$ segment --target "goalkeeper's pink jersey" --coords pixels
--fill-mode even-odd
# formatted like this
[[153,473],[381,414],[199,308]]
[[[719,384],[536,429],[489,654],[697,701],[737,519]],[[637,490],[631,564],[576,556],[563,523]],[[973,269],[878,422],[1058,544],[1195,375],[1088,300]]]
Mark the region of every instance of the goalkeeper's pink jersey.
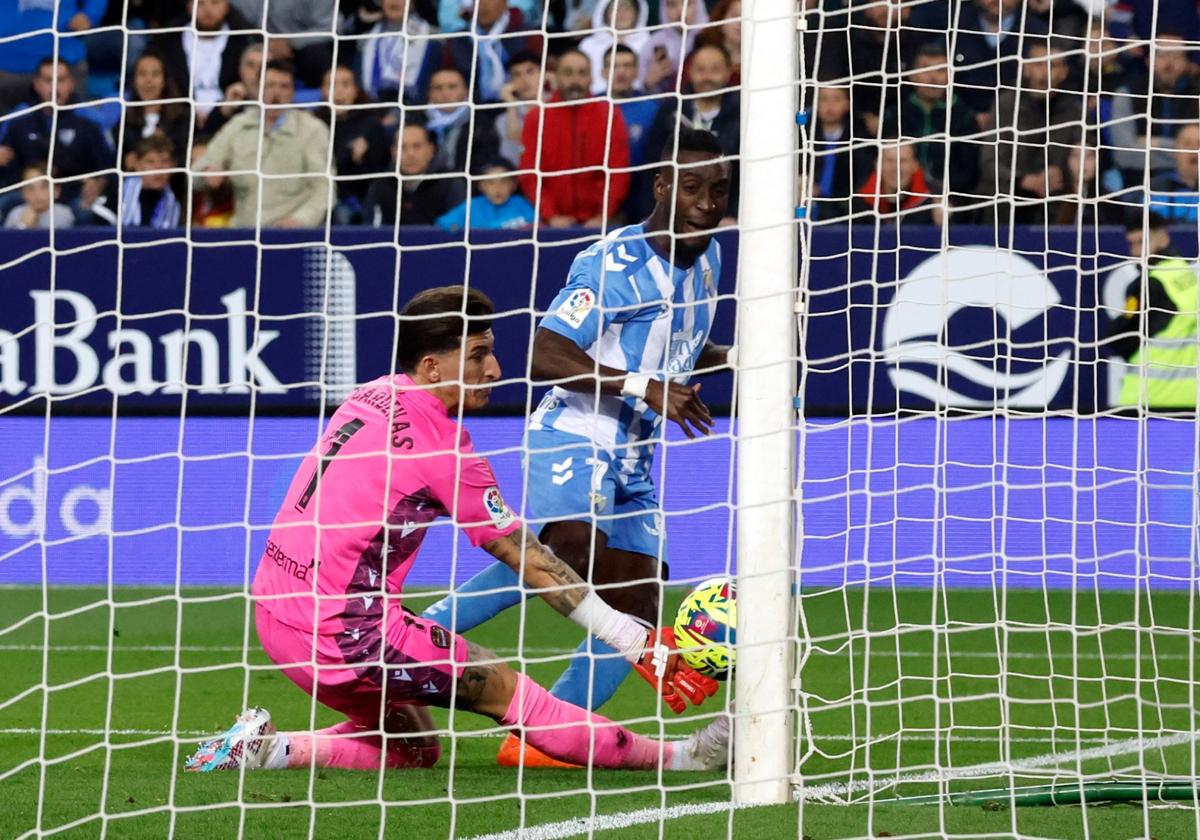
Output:
[[384,376],[360,388],[334,413],[318,445],[301,463],[275,520],[254,580],[252,595],[279,621],[302,630],[357,636],[360,629],[383,618],[386,600],[393,607],[428,529],[437,517],[450,515],[476,546],[516,530],[521,523],[503,499],[487,460],[474,455],[470,437],[435,396],[416,387],[407,375]]

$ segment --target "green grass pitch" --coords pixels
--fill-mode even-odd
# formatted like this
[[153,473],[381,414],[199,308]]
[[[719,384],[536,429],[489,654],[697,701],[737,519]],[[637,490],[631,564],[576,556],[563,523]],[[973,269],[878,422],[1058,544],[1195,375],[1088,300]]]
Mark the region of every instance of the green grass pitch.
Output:
[[[982,808],[885,804],[891,797],[1066,780],[1081,773],[1198,776],[1197,595],[1185,593],[894,590],[805,592],[800,599],[807,640],[801,676],[808,736],[799,741],[805,801],[789,806],[687,814],[676,808],[668,821],[629,825],[599,819],[613,837],[789,837],[966,836],[1181,840],[1200,836],[1200,813],[1193,807]],[[227,590],[182,590],[119,589],[51,588],[0,588],[0,839],[46,833],[67,838],[255,837],[470,837],[528,826],[559,825],[534,837],[563,837],[589,829],[586,821],[563,827],[563,821],[690,805],[716,810],[731,797],[725,776],[589,771],[513,771],[493,765],[499,735],[484,733],[486,721],[458,713],[440,765],[432,771],[353,772],[337,771],[194,775],[180,771],[198,736],[225,728],[246,699],[270,708],[282,728],[307,728],[309,698],[270,668],[246,622],[245,598]],[[539,603],[530,603],[525,638],[531,676],[549,685],[581,634]],[[653,697],[641,682],[631,678],[604,713],[655,732]],[[507,655],[515,654],[520,613],[514,610],[472,633],[470,637]],[[667,733],[683,733],[697,724],[686,717],[666,722]],[[1011,774],[987,765],[1012,761]],[[934,782],[933,768],[943,768],[948,780]],[[317,725],[335,720],[320,709]]]

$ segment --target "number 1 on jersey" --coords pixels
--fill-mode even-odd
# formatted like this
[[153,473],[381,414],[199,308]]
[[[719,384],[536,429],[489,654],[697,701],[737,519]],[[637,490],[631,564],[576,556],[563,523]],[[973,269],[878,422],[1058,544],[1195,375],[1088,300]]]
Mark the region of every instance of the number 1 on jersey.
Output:
[[315,493],[320,480],[332,459],[359,429],[364,425],[364,420],[356,419],[346,423],[335,431],[326,452],[319,457],[319,464],[313,471],[303,493],[295,504],[295,510],[304,511]]

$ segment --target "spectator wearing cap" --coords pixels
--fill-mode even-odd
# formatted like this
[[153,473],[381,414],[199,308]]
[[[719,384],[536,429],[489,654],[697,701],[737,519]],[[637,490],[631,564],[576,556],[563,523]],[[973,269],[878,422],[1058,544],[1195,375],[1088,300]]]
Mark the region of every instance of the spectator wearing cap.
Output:
[[628,137],[622,114],[607,100],[587,101],[591,77],[590,61],[579,50],[569,50],[560,56],[555,76],[557,90],[548,103],[541,104],[528,115],[524,128],[520,183],[525,196],[538,208],[542,221],[553,227],[580,225],[599,227],[615,214],[628,193],[630,178],[628,167]]
[[436,220],[437,225],[448,230],[458,230],[468,228],[477,230],[494,229],[521,229],[531,227],[536,218],[534,208],[524,196],[520,194],[512,163],[500,157],[482,166],[481,176],[477,182],[480,195],[457,205]]
[[387,226],[432,225],[439,217],[464,200],[466,189],[465,178],[449,176],[438,167],[435,159],[436,147],[432,134],[426,126],[409,124],[398,131],[392,147],[393,165],[398,167],[399,177],[389,176],[378,179],[372,183],[368,192],[365,213],[367,223],[376,227]]
[[523,152],[523,142],[522,138],[525,119],[529,113],[541,100],[543,92],[543,79],[540,55],[526,51],[510,56],[507,66],[509,80],[501,90],[501,101],[507,105],[496,117],[495,130],[499,140],[500,156],[510,161],[520,160]]
[[591,94],[604,95],[608,87],[607,81],[610,71],[608,64],[612,58],[612,49],[617,44],[632,52],[634,59],[634,76],[632,86],[640,90],[643,85],[637,58],[650,36],[646,28],[649,14],[648,0],[607,0],[607,2],[597,2],[593,13],[592,24],[593,31],[581,41],[578,48],[590,59],[592,69]]
[[506,68],[509,59],[514,55],[525,52],[540,53],[542,48],[540,35],[530,31],[520,10],[508,6],[505,0],[463,0],[463,12],[471,38],[460,35],[449,38],[448,53],[450,63],[460,72],[464,79],[473,79],[474,89],[471,99],[477,103],[494,103],[502,100],[503,89],[507,81]]

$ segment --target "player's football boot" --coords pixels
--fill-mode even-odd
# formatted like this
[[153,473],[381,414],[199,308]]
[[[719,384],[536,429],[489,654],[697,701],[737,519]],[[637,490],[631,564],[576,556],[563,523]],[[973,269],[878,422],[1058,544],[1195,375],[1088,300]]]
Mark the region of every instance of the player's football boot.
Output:
[[579,769],[580,765],[573,764],[555,759],[540,751],[511,732],[501,746],[496,759],[498,765],[502,767],[518,767],[523,764],[526,768],[546,768]]
[[268,711],[260,707],[252,707],[242,712],[228,730],[219,736],[201,742],[196,752],[185,761],[185,770],[196,772],[210,772],[216,770],[231,770],[243,767],[249,770],[258,769],[271,763],[275,751],[283,748],[281,740],[274,737],[276,730]]
[[704,727],[690,734],[677,748],[685,751],[689,758],[689,765],[696,770],[724,770],[729,765],[731,728],[729,716],[721,714]]

